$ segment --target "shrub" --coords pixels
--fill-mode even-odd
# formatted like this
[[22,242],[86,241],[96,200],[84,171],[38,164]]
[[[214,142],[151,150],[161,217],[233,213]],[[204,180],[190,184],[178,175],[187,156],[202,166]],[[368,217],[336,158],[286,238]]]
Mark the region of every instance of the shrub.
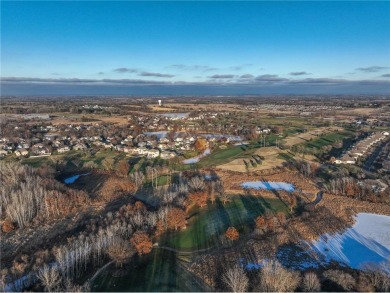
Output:
[[4,233],[8,233],[14,230],[15,228],[14,224],[8,219],[7,219],[3,222],[2,226],[2,230]]
[[182,210],[178,208],[172,208],[168,213],[167,218],[167,222],[168,228],[177,230],[179,228],[185,228],[186,226],[186,219],[185,212]]
[[142,231],[137,231],[137,232],[133,234],[132,238],[130,240],[131,243],[133,244],[137,251],[140,256],[144,254],[147,254],[151,252],[152,248],[153,245],[151,240],[147,233]]
[[267,227],[266,218],[263,216],[258,216],[256,219],[256,227],[259,229],[265,229]]
[[207,193],[204,191],[198,191],[200,192],[195,192],[188,195],[190,196],[188,196],[191,201],[192,202],[197,205],[201,207],[203,207],[207,205],[208,197]]
[[239,237],[239,233],[236,228],[232,227],[229,227],[226,232],[225,235],[227,238],[233,241],[237,240]]
[[113,241],[108,248],[108,253],[109,257],[115,261],[116,265],[121,266],[125,262],[133,255],[133,251],[131,248],[130,243],[118,237],[115,237]]

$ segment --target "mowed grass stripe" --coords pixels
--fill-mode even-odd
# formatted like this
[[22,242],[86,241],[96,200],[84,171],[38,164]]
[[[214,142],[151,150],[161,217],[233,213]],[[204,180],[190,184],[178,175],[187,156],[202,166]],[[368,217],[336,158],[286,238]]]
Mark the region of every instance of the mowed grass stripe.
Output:
[[268,209],[275,212],[281,211],[288,214],[289,210],[286,204],[277,198],[266,198],[250,196],[234,196],[232,201],[224,205],[219,200],[213,204],[210,203],[204,208],[195,207],[190,210],[189,215],[188,225],[186,229],[181,231],[169,232],[162,236],[161,245],[168,246],[179,250],[190,251],[209,248],[218,245],[220,237],[224,235],[226,229],[230,226],[236,227],[241,233],[246,234],[253,230],[256,217],[263,214]]

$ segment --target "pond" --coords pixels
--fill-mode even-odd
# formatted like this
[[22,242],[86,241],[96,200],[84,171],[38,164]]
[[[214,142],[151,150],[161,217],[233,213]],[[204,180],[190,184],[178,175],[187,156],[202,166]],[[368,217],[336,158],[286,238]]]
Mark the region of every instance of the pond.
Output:
[[64,178],[64,183],[68,185],[68,184],[72,184],[78,179],[82,176],[85,176],[89,174],[90,173],[86,173],[84,174],[80,174],[69,177],[65,179]]
[[115,277],[118,270],[114,264],[110,266],[99,274],[91,286],[91,291],[110,292],[116,291],[123,292],[175,292],[179,291],[184,292],[201,292],[210,290],[204,286],[200,280],[199,280],[184,268],[177,257],[176,253],[161,249],[154,249],[151,253],[142,257],[138,257],[127,266],[123,268],[124,272],[119,277]]
[[284,190],[289,192],[293,192],[295,189],[294,185],[289,183],[281,182],[275,182],[259,181],[256,181],[252,182],[245,182],[240,185],[245,189],[255,189],[274,190]]

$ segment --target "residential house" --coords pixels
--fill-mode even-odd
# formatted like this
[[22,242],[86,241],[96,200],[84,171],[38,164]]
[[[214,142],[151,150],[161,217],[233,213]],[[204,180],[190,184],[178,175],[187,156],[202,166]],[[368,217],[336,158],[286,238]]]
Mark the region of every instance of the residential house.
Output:
[[22,148],[23,149],[19,149],[15,151],[15,155],[19,157],[20,156],[27,156],[29,153],[27,150]]
[[64,153],[70,151],[70,147],[68,146],[60,146],[59,148],[58,146],[57,152],[60,153]]

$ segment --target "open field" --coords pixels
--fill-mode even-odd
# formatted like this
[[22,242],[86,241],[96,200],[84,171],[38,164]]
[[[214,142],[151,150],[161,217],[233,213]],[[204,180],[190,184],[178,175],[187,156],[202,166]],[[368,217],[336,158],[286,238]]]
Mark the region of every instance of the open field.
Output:
[[321,135],[331,132],[341,131],[343,129],[340,127],[321,127],[309,131],[304,133],[298,133],[300,134],[290,136],[285,139],[285,145],[288,146],[292,146],[298,144],[307,142],[313,139],[317,138]]
[[169,112],[177,110],[169,107],[154,105],[148,105],[148,109],[149,107],[152,111],[163,112],[167,111]]
[[336,111],[336,114],[346,116],[370,115],[374,115],[381,112],[381,109],[379,108],[369,108],[364,107],[360,108],[348,109],[340,110]]
[[176,110],[179,109],[204,110],[209,111],[212,109],[216,111],[225,111],[238,110],[239,106],[238,104],[220,103],[191,103],[168,103],[163,106],[165,107],[171,107]]
[[87,124],[92,124],[111,123],[120,125],[124,125],[128,124],[128,116],[111,116],[96,114],[74,114],[64,115],[63,113],[59,113],[58,116],[54,117],[51,121],[53,125],[72,124],[78,124],[76,125]]
[[[262,170],[271,169],[279,166],[288,159],[294,157],[291,154],[284,150],[280,150],[279,148],[275,147],[266,147],[264,148],[256,149],[254,152],[255,155],[263,156],[265,158],[260,165],[258,163],[256,167],[250,167],[250,171]],[[216,166],[219,168],[225,170],[229,170],[239,172],[247,172],[248,170],[244,162],[245,158],[241,158],[239,159],[235,159],[230,162]],[[251,158],[248,155],[246,159]]]

